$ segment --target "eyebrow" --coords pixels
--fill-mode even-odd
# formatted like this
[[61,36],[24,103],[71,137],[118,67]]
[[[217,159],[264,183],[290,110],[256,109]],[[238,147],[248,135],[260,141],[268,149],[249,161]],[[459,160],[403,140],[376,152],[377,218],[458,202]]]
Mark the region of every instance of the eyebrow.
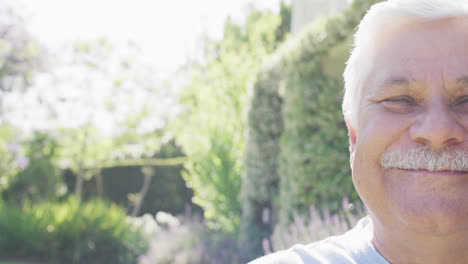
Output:
[[[410,84],[410,80],[407,78],[399,76],[391,76],[384,81],[381,86],[385,87],[400,86],[407,86]],[[468,76],[465,77],[467,77],[466,80],[468,84]]]
[[[407,78],[402,76],[390,76],[382,82],[380,86],[383,87],[387,87],[389,88],[394,87],[409,88],[409,87],[412,83],[416,82],[416,80]],[[468,88],[468,75],[462,75],[455,80],[456,85],[461,85],[466,88],[467,86]]]

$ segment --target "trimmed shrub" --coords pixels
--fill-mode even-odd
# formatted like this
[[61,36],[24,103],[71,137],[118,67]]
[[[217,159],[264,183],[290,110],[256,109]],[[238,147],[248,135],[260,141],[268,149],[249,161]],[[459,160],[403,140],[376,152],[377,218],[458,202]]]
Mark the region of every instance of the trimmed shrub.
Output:
[[[192,202],[193,192],[186,184],[182,176],[185,168],[181,165],[174,165],[172,166],[149,166],[154,173],[147,193],[144,198],[139,214],[142,215],[146,213],[153,214],[159,211],[164,211],[173,214],[179,214],[184,212],[186,206],[190,206],[194,211],[201,212],[201,208]],[[126,208],[127,212],[131,212],[134,205],[131,200],[131,196],[138,193],[141,189],[144,181],[144,174],[142,170],[144,166],[118,166],[114,167],[103,168],[100,173],[102,180],[102,197]],[[161,146],[161,150],[153,157],[163,159],[168,158],[185,156],[177,145],[177,143],[172,140]],[[82,198],[85,200],[93,199],[99,196],[97,178],[96,176],[84,181]],[[63,172],[68,191],[69,190],[75,190],[76,176],[70,169]]]
[[[320,209],[327,208],[332,212],[339,211],[344,197],[351,197],[352,202],[358,198],[352,185],[349,161],[348,140],[346,127],[343,119],[341,107],[343,92],[343,84],[340,76],[335,76],[325,71],[333,56],[331,51],[349,38],[370,5],[376,2],[371,0],[353,1],[352,6],[341,15],[306,31],[287,50],[284,57],[287,70],[285,78],[286,88],[283,108],[284,132],[281,137],[280,172],[281,177],[280,190],[280,223],[288,224],[295,213],[307,217],[309,208],[312,204]],[[348,55],[342,58],[340,65],[344,65]]]
[[278,220],[284,227],[294,220],[294,214],[308,219],[310,205],[320,209],[327,208],[332,212],[340,212],[342,199],[349,196],[352,201],[359,199],[352,185],[350,169],[347,132],[341,110],[343,87],[341,77],[348,54],[348,49],[354,30],[368,8],[377,1],[373,0],[355,0],[350,8],[337,17],[324,21],[319,21],[282,45],[257,76],[252,97],[250,103],[246,168],[247,174],[243,183],[243,216],[242,241],[249,241],[250,257],[260,253],[262,235],[267,234]]
[[147,248],[147,244],[138,228],[133,228],[127,220],[125,213],[121,208],[113,204],[99,200],[94,200],[80,204],[75,198],[70,198],[62,203],[44,203],[33,206],[26,204],[21,208],[4,205],[0,205],[0,229],[2,234],[0,238],[0,256],[13,259],[17,258],[28,259],[50,263],[85,263],[89,264],[108,263],[123,264],[136,263],[137,256],[144,252]]
[[[186,205],[190,205],[196,210],[201,211],[200,208],[192,203],[193,191],[187,187],[184,180],[181,175],[183,168],[180,164],[179,166],[151,166],[155,173],[151,181],[148,192],[144,199],[140,213],[140,215],[147,213],[153,214],[158,211],[165,211],[175,214],[182,213]],[[115,167],[103,169],[101,173],[103,186],[103,197],[124,207],[130,212],[133,205],[128,199],[129,195],[139,192],[143,184],[144,177],[141,166],[126,166],[124,167]],[[84,182],[83,193],[84,200],[92,199],[98,196],[96,180],[96,176]],[[66,171],[65,177],[69,190],[73,190],[75,182],[75,177],[71,171]]]
[[282,99],[279,93],[281,83],[280,77],[282,68],[275,62],[266,65],[262,71],[257,74],[257,80],[256,80],[248,118],[248,125],[246,162],[246,177],[243,182],[242,191],[242,207],[243,213],[242,217],[240,245],[250,245],[243,248],[242,256],[254,256],[261,251],[261,238],[268,236],[273,230],[274,223],[276,222],[277,207],[274,205],[273,198],[277,196],[279,184],[278,163],[279,147],[278,143],[283,129],[283,124],[281,114]]

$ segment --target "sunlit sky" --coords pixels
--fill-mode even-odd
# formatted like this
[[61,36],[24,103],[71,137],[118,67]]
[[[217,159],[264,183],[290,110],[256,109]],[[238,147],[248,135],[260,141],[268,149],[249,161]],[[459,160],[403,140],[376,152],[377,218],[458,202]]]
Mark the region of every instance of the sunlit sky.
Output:
[[55,46],[71,40],[83,40],[97,38],[104,36],[115,42],[125,42],[129,40],[136,42],[161,71],[172,71],[182,64],[188,56],[193,57],[199,55],[200,45],[200,36],[204,33],[208,34],[211,38],[218,39],[222,36],[223,23],[228,16],[240,21],[247,12],[249,3],[260,9],[279,10],[279,0],[134,0],[20,0],[27,16],[28,27],[31,31],[40,41],[48,46]]

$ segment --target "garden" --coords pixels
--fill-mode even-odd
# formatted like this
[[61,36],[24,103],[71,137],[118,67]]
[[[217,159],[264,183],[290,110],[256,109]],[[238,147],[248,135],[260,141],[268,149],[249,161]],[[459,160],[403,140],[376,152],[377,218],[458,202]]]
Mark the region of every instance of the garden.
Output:
[[355,28],[369,6],[378,1],[354,0],[347,9],[336,16],[317,20],[299,33],[290,34],[291,4],[281,1],[277,12],[251,9],[242,22],[226,18],[223,27],[223,36],[221,40],[203,39],[203,58],[191,59],[170,78],[161,78],[136,44],[118,45],[105,38],[88,41],[76,41],[53,51],[41,44],[30,31],[18,11],[7,5],[0,4],[0,204],[0,264],[93,264],[104,263],[121,264],[208,263],[239,264],[298,243],[308,243],[349,230],[366,212],[352,186],[349,159],[347,133],[341,110],[343,91],[342,74]]

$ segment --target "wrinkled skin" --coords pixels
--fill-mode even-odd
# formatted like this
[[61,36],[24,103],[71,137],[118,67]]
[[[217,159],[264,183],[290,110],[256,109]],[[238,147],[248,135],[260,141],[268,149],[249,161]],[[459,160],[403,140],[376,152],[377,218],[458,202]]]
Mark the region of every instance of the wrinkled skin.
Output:
[[374,234],[373,243],[383,256],[393,263],[468,263],[468,197],[468,171],[442,171],[387,169],[382,168],[380,160],[383,152],[388,149],[408,150],[421,145],[436,151],[448,149],[468,149],[468,21],[459,18],[411,24],[398,29],[381,41],[372,62],[372,70],[363,86],[358,109],[356,127],[349,126],[354,184],[358,192],[370,211],[374,224]]

